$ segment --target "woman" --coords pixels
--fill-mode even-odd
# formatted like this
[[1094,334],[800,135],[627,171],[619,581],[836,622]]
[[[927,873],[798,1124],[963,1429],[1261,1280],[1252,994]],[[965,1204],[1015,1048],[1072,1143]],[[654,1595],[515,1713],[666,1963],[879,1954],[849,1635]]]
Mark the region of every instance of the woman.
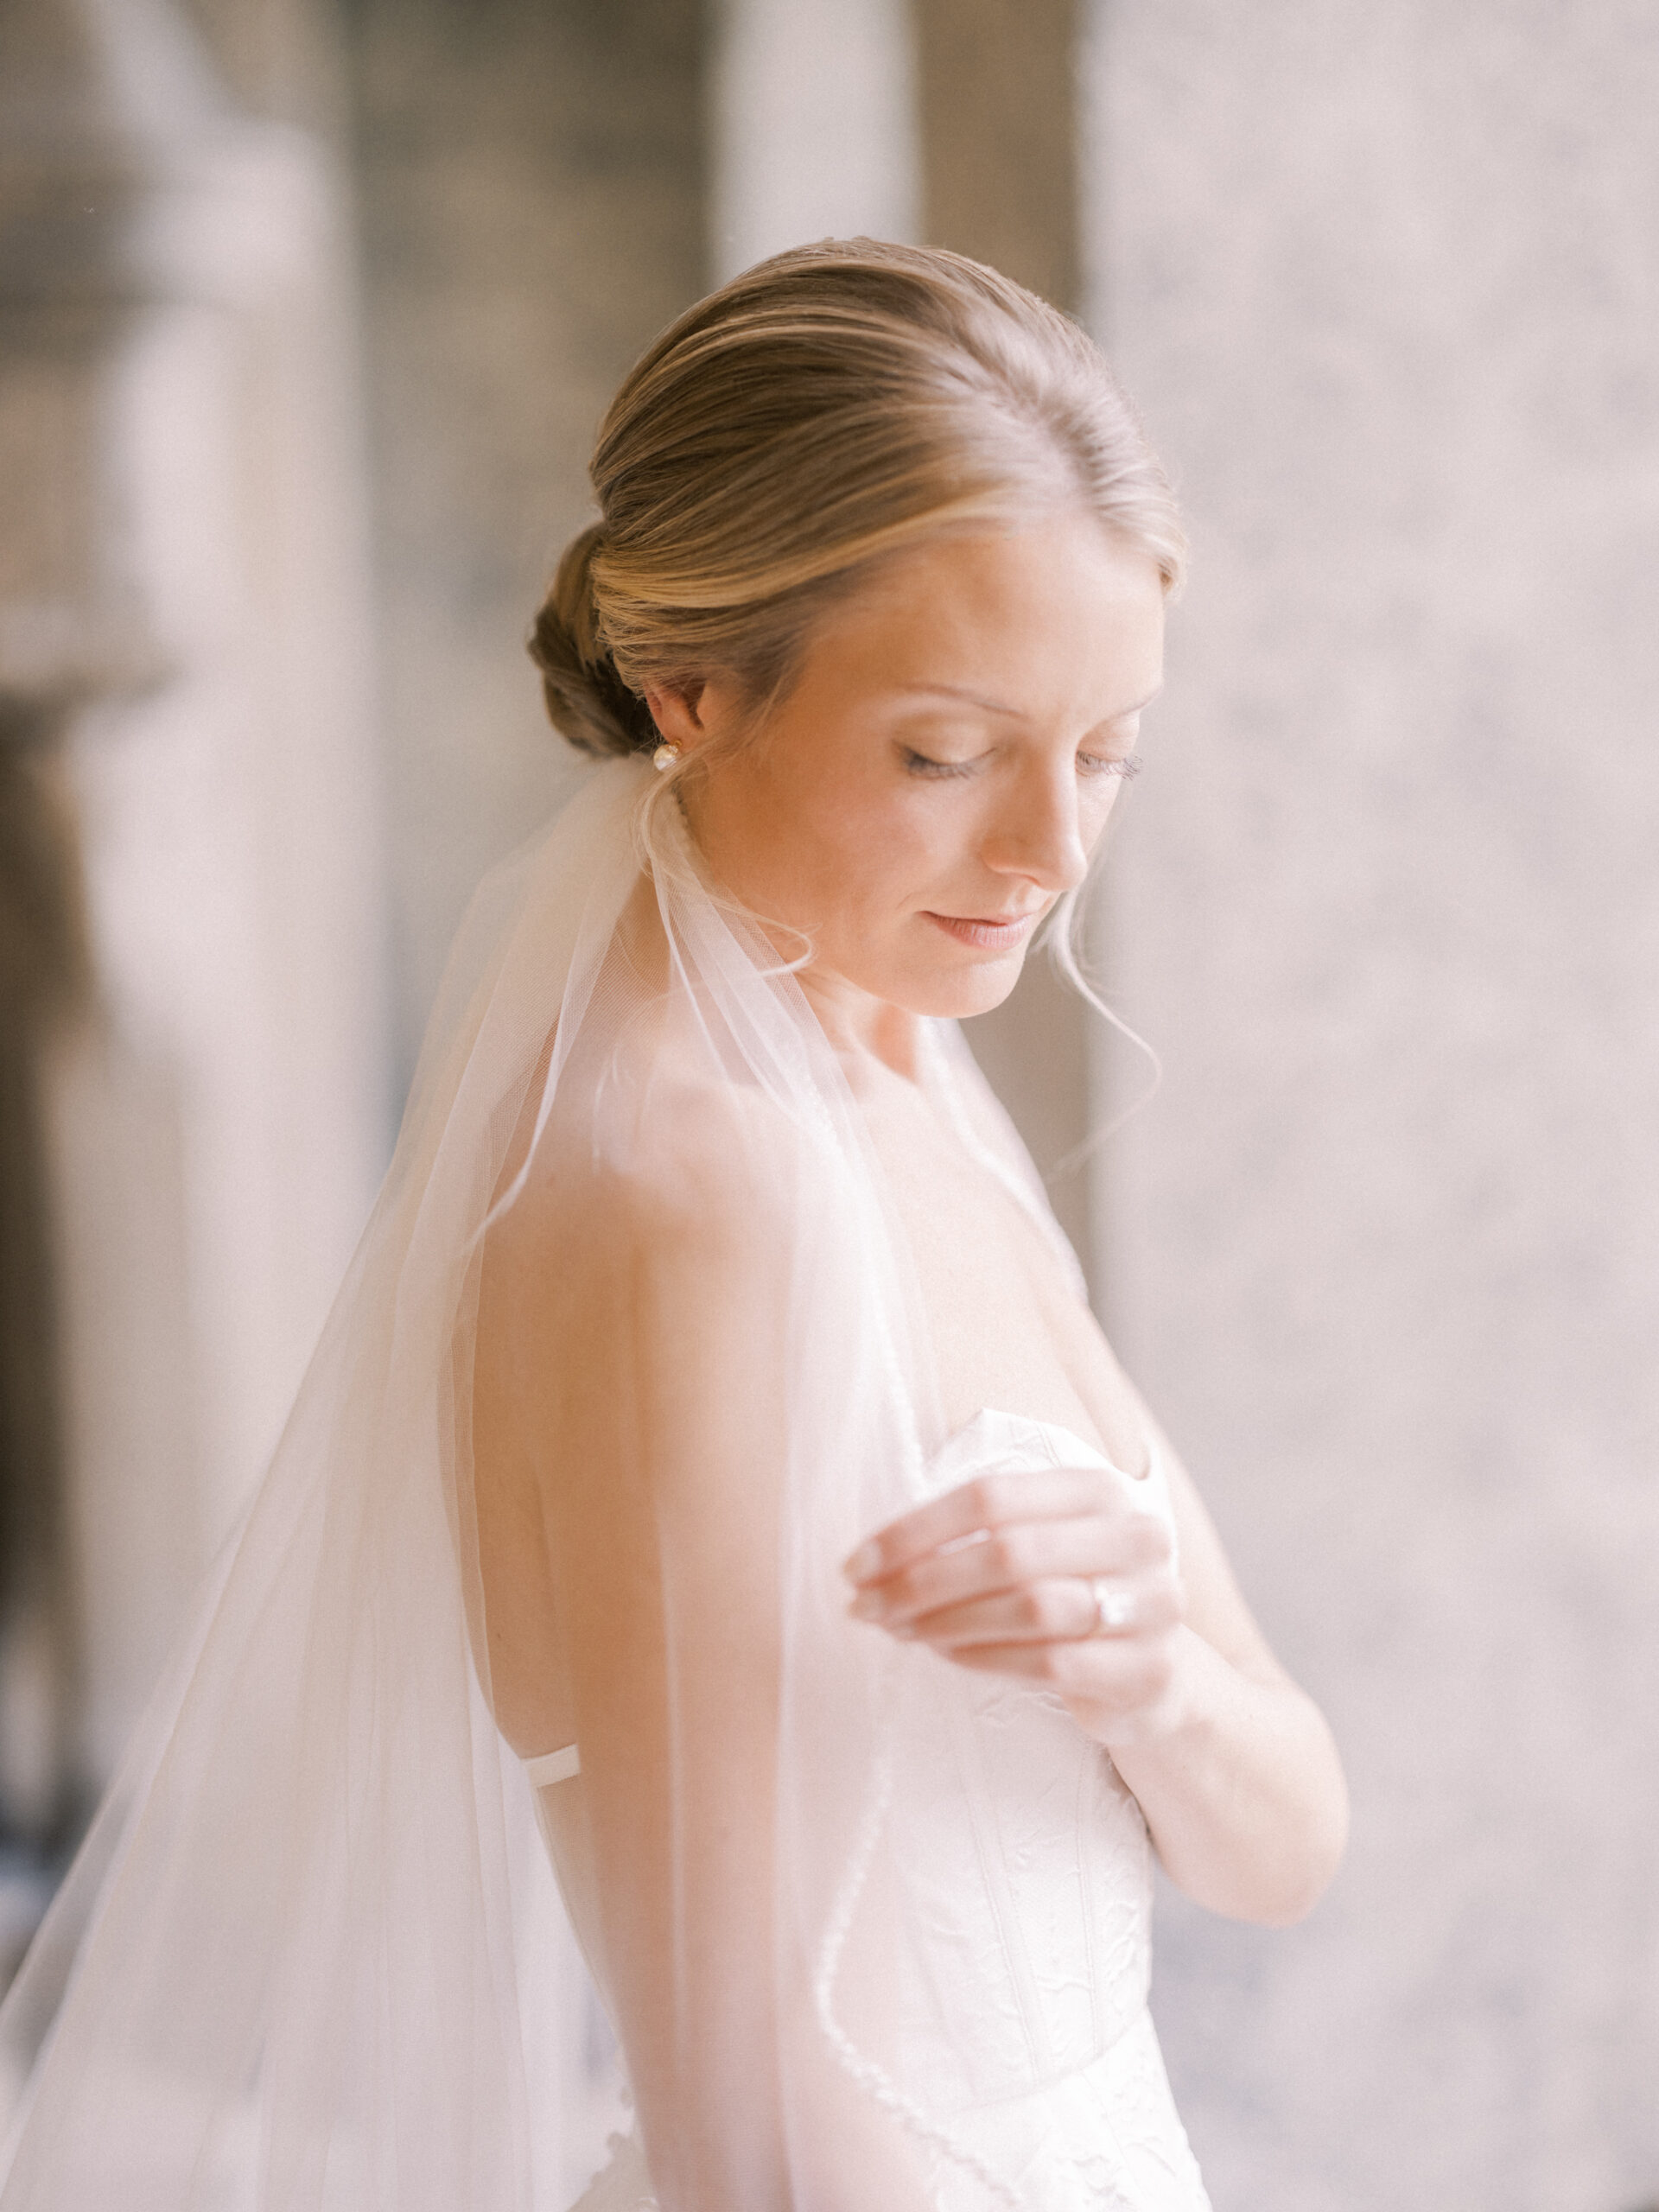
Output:
[[1253,1626],[1194,1491],[1109,1356],[1027,1160],[949,1025],[1003,998],[1045,921],[1063,931],[1160,680],[1162,609],[1182,549],[1165,481],[1087,339],[1019,288],[957,257],[856,242],[779,257],[695,308],[645,355],[607,416],[593,467],[602,518],[569,550],[534,637],[556,724],[608,765],[474,911],[385,1193],[274,1465],[203,1618],[12,2000],[10,2025],[46,2003],[66,1936],[91,1920],[26,2108],[1,2207],[524,2208],[568,2204],[545,2056],[549,1888],[532,1815],[625,2051],[639,2122],[584,2202],[684,2211],[1203,2206],[1146,2013],[1148,1834],[1174,1879],[1217,1910],[1274,1923],[1306,1910],[1341,1850],[1343,1787],[1325,1728]]

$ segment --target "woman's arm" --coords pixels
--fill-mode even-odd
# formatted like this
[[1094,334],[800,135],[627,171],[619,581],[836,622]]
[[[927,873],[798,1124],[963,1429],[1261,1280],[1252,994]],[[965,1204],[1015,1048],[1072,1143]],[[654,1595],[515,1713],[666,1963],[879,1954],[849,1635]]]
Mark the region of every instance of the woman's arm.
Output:
[[[1242,1599],[1213,1525],[1189,1478],[1165,1446],[1181,1556],[1178,1579],[1167,1529],[1137,1502],[1135,1484],[1109,1469],[981,1478],[891,1525],[849,1562],[860,1616],[904,1636],[919,1637],[959,1664],[1043,1682],[1062,1695],[1080,1724],[1105,1747],[1141,1804],[1162,1864],[1178,1885],[1204,1905],[1235,1917],[1279,1926],[1302,1917],[1325,1891],[1342,1855],[1347,1828],[1347,1795],[1334,1745],[1319,1711],[1279,1665]],[[1121,1625],[1098,1632],[1092,1579],[1103,1575],[1128,1612]]]
[[491,1236],[477,1370],[512,1402],[544,1526],[582,1773],[550,1802],[550,1815],[588,1826],[573,1862],[593,1868],[594,1896],[571,1902],[595,1932],[654,2181],[665,2212],[774,2212],[778,2206],[920,2208],[924,2198],[904,2155],[822,2042],[805,1999],[777,1973],[772,1863],[780,1650],[778,1496],[789,1411],[782,1341],[789,1256],[778,1153],[753,1129],[702,1129],[689,1098],[673,1156],[659,1151],[647,1178],[586,1169],[542,1173]]
[[1122,1713],[1109,1700],[1093,1712],[1086,1700],[1073,1707],[1109,1749],[1121,1774],[1141,1803],[1162,1863],[1174,1881],[1198,1903],[1231,1916],[1269,1925],[1289,1925],[1309,1911],[1329,1885],[1343,1854],[1349,1824],[1346,1786],[1333,1740],[1320,1711],[1281,1667],[1243,1601],[1211,1517],[1183,1465],[1163,1446],[1179,1539],[1185,1615],[1170,1633],[1165,1687],[1145,1705]]

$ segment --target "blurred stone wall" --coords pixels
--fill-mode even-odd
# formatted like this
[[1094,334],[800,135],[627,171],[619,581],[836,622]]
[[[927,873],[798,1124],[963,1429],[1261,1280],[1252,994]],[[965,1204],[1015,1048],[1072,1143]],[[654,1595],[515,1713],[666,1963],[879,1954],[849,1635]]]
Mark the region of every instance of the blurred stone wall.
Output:
[[524,639],[563,543],[593,516],[585,470],[599,419],[621,376],[652,336],[706,288],[702,6],[691,0],[351,0],[346,10],[367,332],[399,1075],[407,1077],[454,928],[479,877],[543,822],[578,772],[577,758],[548,725]]
[[[6,1496],[54,1554],[0,1621],[0,1823],[48,1850],[72,1827],[79,1800],[106,1779],[198,1581],[270,1449],[371,1198],[384,1135],[373,721],[346,200],[331,146],[306,118],[307,42],[270,100],[257,43],[221,72],[217,37],[254,13],[217,0],[198,19],[171,0],[17,0],[0,15],[0,730],[8,818],[0,861],[10,948],[41,985],[73,945],[73,988],[37,995],[10,1040],[7,1241],[16,1250],[21,1187],[35,1185],[50,1231],[50,1262],[31,1263],[29,1357],[50,1411],[6,1427]],[[6,1320],[15,1381],[20,1296],[14,1281]]]
[[1110,1148],[1102,1224],[1111,1319],[1126,1356],[1190,1460],[1273,1639],[1332,1713],[1355,1785],[1351,1861],[1325,1906],[1288,1936],[1235,1930],[1165,1901],[1154,1999],[1178,2090],[1221,2212],[1619,2212],[1659,2196],[1659,1031],[1653,1018],[1659,941],[1659,17],[1649,8],[1221,5],[1211,0],[1097,0],[1085,67],[1092,117],[1086,186],[1096,296],[1109,339],[1185,491],[1194,538],[1192,578],[1110,880],[1116,997],[1166,1055],[1164,1091]]

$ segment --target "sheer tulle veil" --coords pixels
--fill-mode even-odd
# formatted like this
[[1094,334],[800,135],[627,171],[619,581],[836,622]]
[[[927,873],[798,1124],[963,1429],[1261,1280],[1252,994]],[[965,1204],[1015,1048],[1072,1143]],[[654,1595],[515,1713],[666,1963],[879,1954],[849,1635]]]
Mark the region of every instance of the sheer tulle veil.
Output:
[[[766,1368],[783,1657],[766,1896],[753,1909],[772,1953],[773,2050],[753,2055],[778,2102],[797,2212],[860,2201],[858,2174],[893,2159],[954,2174],[953,2206],[1020,2202],[958,2145],[950,2111],[911,2094],[884,1990],[907,1897],[889,1821],[893,1715],[919,1656],[848,1620],[840,1563],[859,1537],[915,1499],[938,1427],[904,1256],[842,1074],[785,961],[702,879],[668,781],[629,760],[597,767],[549,829],[480,891],[461,934],[387,1179],[267,1473],[0,2018],[20,2088],[0,2201],[5,2212],[556,2212],[584,2186],[556,2090],[554,1993],[571,1955],[531,1788],[494,1723],[470,1447],[473,1339],[486,1231],[545,1173],[660,1173],[689,1094],[752,1186],[768,1274]],[[938,1031],[936,1076],[970,1141],[1046,1220],[1022,1151],[949,1029]],[[624,925],[644,887],[660,962],[640,964]],[[697,1656],[676,1645],[673,1560],[665,1561],[663,1630],[671,1677]],[[1018,1942],[985,1899],[982,1963]],[[977,2098],[1009,2087],[977,2060],[963,2072]],[[671,1034],[677,1084],[663,1081],[663,1036]],[[683,1974],[677,1936],[661,1971]]]

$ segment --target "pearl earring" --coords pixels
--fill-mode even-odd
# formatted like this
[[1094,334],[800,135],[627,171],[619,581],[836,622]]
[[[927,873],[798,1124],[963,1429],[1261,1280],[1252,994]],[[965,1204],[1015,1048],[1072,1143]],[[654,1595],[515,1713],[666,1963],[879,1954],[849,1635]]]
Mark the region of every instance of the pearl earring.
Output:
[[671,741],[665,741],[656,748],[652,755],[652,765],[659,772],[664,772],[674,766],[681,757],[681,749],[678,745]]

